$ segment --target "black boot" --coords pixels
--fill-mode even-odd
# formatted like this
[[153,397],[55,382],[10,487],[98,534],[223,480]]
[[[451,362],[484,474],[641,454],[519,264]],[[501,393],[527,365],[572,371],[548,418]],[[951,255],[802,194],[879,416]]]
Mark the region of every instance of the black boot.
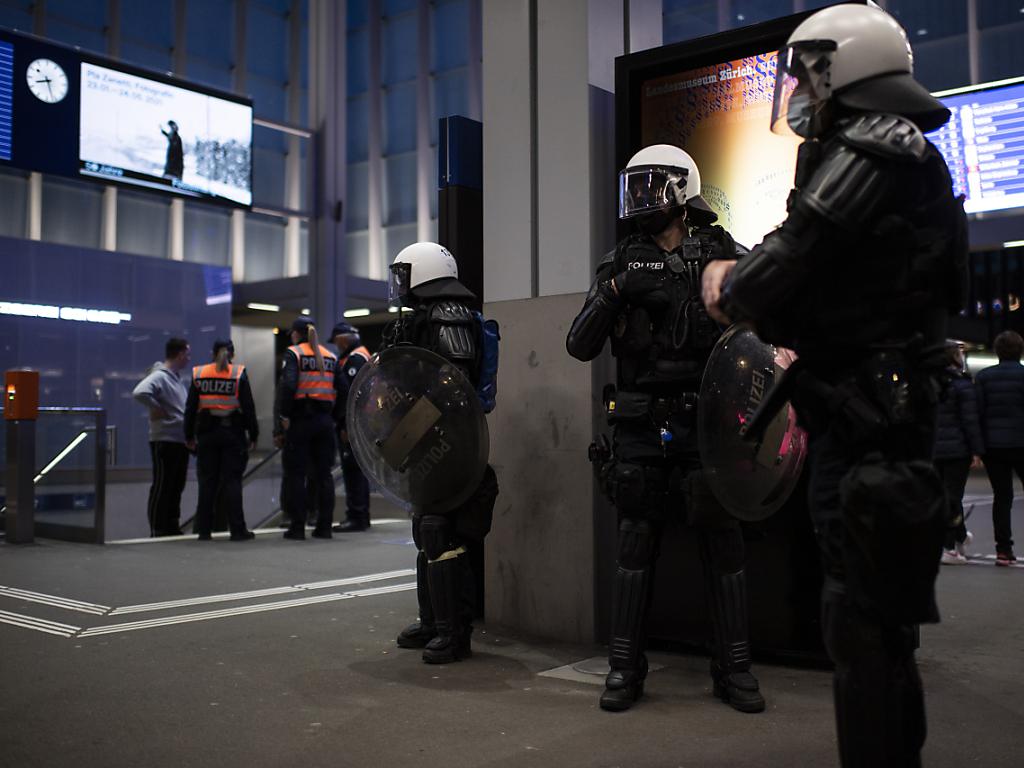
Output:
[[470,637],[473,628],[465,623],[461,597],[462,589],[463,564],[458,562],[464,558],[465,554],[429,563],[427,567],[430,595],[434,611],[436,636],[427,643],[423,652],[423,660],[427,663],[440,664],[453,662],[471,656]]
[[343,521],[334,525],[332,529],[336,532],[348,533],[351,532],[362,532],[368,530],[370,526],[369,522],[349,517]]
[[619,566],[616,571],[613,602],[613,621],[609,652],[610,671],[606,678],[605,689],[600,698],[600,708],[610,711],[620,711],[628,709],[642,696],[648,669],[647,659],[643,652],[643,626],[645,622],[651,572],[651,567],[632,570]]
[[711,608],[714,632],[713,658],[711,668],[714,695],[737,710],[746,713],[757,713],[765,710],[765,701],[759,690],[758,680],[750,673],[751,661],[749,638],[745,573],[742,569],[733,573],[717,573],[709,568],[708,576],[711,595]]
[[396,639],[396,643],[399,647],[413,649],[424,648],[437,634],[434,624],[434,617],[427,574],[427,559],[425,553],[421,551],[417,556],[416,570],[417,596],[419,607],[419,620],[409,625],[399,633]]

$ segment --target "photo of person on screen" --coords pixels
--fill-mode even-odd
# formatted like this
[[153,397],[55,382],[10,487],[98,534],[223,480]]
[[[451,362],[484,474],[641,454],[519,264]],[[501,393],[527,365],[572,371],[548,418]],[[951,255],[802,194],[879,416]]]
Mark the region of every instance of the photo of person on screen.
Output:
[[165,177],[181,179],[183,175],[184,165],[183,146],[179,131],[178,124],[172,120],[168,120],[167,124],[168,130],[160,129],[168,143],[164,173]]

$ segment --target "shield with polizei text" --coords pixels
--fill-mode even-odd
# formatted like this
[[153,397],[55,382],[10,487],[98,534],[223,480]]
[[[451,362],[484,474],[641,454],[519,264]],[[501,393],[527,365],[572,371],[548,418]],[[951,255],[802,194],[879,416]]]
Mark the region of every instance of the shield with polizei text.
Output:
[[488,460],[489,438],[485,417],[473,385],[459,368],[429,350],[407,344],[382,350],[361,368],[351,387],[346,409],[348,437],[359,466],[386,496],[404,508],[421,514],[444,513],[464,503],[480,484]]
[[708,359],[701,385],[698,413],[698,445],[705,476],[715,497],[733,516],[746,521],[764,520],[783,506],[797,484],[807,450],[807,434],[796,422],[796,416],[789,402],[784,402],[755,441],[745,438],[748,425],[766,397],[795,358],[791,351],[762,342],[750,328],[735,324],[722,335]]

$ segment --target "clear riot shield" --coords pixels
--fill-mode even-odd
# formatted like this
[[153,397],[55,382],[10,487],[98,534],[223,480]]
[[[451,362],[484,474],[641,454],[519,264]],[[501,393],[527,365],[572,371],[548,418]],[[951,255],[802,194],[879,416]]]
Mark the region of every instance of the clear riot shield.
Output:
[[715,496],[731,514],[742,520],[755,521],[767,518],[784,504],[798,481],[807,450],[807,435],[796,423],[796,416],[789,402],[784,403],[768,424],[760,438],[755,440],[745,439],[746,428],[762,402],[795,358],[791,351],[764,343],[746,326],[734,325],[721,337],[710,355],[702,381],[698,413],[698,444],[705,475]]
[[347,429],[353,452],[362,470],[393,501],[406,509],[424,513],[443,513],[466,501],[480,484],[488,460],[489,438],[485,417],[473,385],[458,368],[440,356],[420,347],[402,345],[381,351],[363,366],[353,382],[347,402]]

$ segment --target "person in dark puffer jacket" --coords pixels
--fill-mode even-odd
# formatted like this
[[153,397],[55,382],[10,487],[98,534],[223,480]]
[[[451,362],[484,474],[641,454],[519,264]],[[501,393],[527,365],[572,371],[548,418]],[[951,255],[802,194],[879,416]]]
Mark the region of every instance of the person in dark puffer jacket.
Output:
[[995,338],[994,347],[1000,362],[979,372],[976,378],[979,411],[986,450],[983,460],[994,494],[992,512],[997,554],[996,564],[1006,566],[1016,562],[1012,547],[1011,510],[1013,499],[1013,473],[1024,482],[1024,367],[1021,363],[1024,339],[1015,331],[1004,331]]
[[946,345],[950,356],[948,370],[950,379],[944,390],[938,409],[934,462],[946,489],[949,506],[949,524],[942,557],[942,564],[966,564],[965,548],[972,537],[966,528],[962,500],[970,469],[980,467],[984,446],[978,412],[976,392],[970,376],[964,370],[963,350],[959,342],[951,341]]

